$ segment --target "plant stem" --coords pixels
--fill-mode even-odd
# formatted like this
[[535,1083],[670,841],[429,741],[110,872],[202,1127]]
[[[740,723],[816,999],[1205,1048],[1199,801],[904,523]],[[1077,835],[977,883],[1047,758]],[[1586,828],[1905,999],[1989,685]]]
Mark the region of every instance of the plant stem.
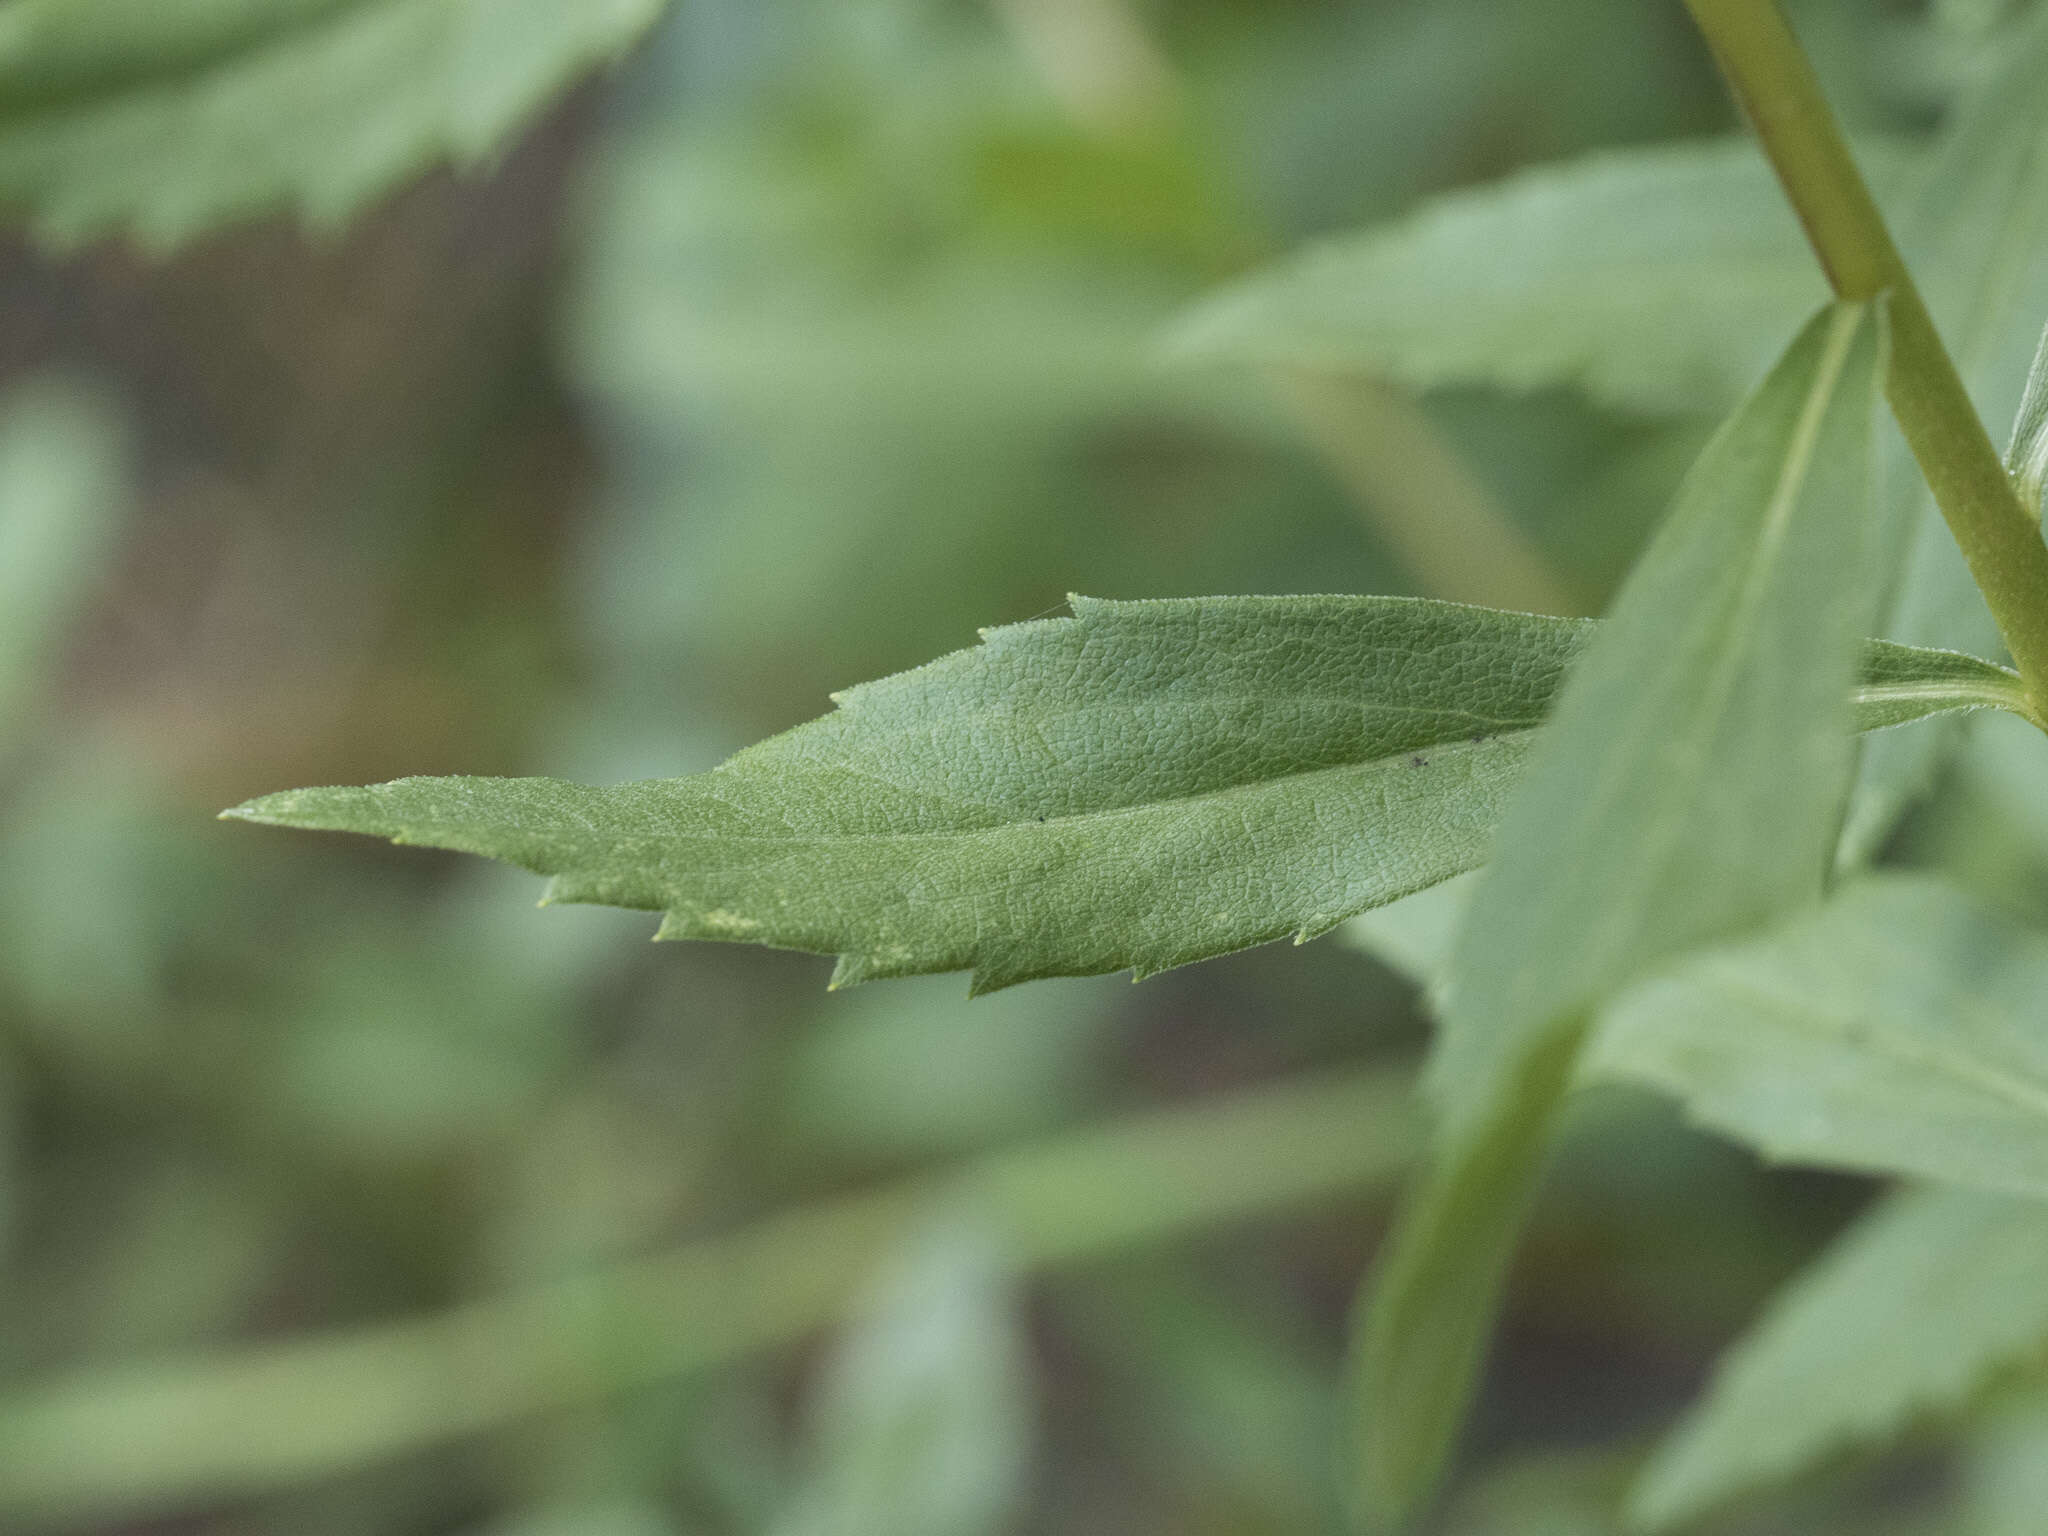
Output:
[[1893,350],[1887,389],[1891,407],[2023,678],[2037,713],[2048,703],[2048,552],[2037,516],[2022,503],[1854,161],[1808,59],[1774,0],[1686,0],[1769,158],[1839,298],[1867,302],[1889,292]]
[[0,1524],[78,1525],[261,1495],[661,1381],[702,1373],[793,1341],[843,1316],[876,1265],[922,1221],[961,1205],[996,1231],[1018,1271],[1087,1263],[1232,1222],[1392,1182],[1424,1139],[1409,1070],[1380,1068],[1303,1078],[1069,1132],[1045,1142],[990,1153],[957,1169],[767,1217],[751,1227],[570,1280],[456,1307],[434,1316],[246,1345],[183,1361],[86,1369],[0,1398]]

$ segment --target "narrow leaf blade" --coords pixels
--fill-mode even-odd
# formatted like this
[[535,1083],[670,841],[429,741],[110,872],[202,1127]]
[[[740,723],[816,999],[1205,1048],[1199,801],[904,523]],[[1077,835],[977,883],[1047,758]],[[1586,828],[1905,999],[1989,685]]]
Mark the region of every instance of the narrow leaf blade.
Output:
[[1707,449],[1602,630],[1569,680],[1460,933],[1431,1079],[1442,1113],[1436,1162],[1391,1240],[1354,1357],[1361,1517],[1376,1528],[1401,1528],[1418,1513],[1441,1479],[1472,1384],[1518,1222],[1536,1179],[1541,1134],[1555,1111],[1586,1014],[1635,973],[1690,946],[1741,931],[1817,894],[1853,763],[1848,698],[1860,633],[1874,606],[1869,494],[1872,425],[1885,350],[1882,317],[1867,308],[1837,306],[1821,313]]

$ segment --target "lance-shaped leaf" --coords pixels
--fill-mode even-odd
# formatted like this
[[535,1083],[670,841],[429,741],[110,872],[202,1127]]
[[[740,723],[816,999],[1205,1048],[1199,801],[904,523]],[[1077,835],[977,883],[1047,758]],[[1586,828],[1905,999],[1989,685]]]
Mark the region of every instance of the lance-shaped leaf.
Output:
[[1699,954],[1624,994],[1603,1017],[1585,1063],[1588,1073],[1647,1085],[1676,1096],[1695,1120],[1750,1144],[1772,1159],[1878,1173],[1905,1173],[2048,1199],[2048,937],[2025,930],[1933,878],[1892,877],[1861,880],[1803,919],[1751,942]]
[[1431,1078],[1442,1111],[1436,1162],[1392,1235],[1354,1353],[1359,1514],[1379,1529],[1405,1525],[1438,1484],[1468,1402],[1507,1261],[1586,1017],[1637,973],[1691,946],[1740,933],[1818,894],[1853,764],[1848,699],[1860,632],[1875,608],[1870,491],[1873,419],[1886,349],[1878,311],[1836,305],[1814,319],[1762,386],[1711,442],[1565,689],[1460,932]]
[[[739,940],[841,955],[836,982],[972,967],[981,992],[1037,976],[1156,971],[1288,935],[1305,936],[1480,864],[1563,673],[1595,625],[1407,598],[1299,597],[1119,603],[1075,598],[1075,616],[990,630],[983,645],[840,695],[838,712],[747,750],[711,773],[600,789],[547,779],[426,778],[270,795],[227,813],[254,822],[362,833],[487,855],[554,877],[549,897],[666,911],[662,937]],[[2015,676],[1969,657],[1875,644],[1867,652],[1855,709],[1872,728],[1955,709],[2017,706]]]
[[627,49],[665,8],[662,0],[245,0],[10,0],[0,11],[0,203],[28,211],[40,235],[60,245],[127,230],[155,249],[172,247],[229,219],[291,206],[315,223],[336,223],[396,182],[437,162],[482,160],[575,77]]
[[1650,1460],[1630,1498],[1630,1518],[1637,1527],[1658,1530],[1685,1523],[1720,1502],[1779,1481],[1834,1454],[1893,1435],[1922,1415],[1960,1408],[2005,1370],[2037,1358],[2048,1339],[2048,1204],[1976,1192],[1932,1187],[1895,1194],[1859,1220],[1827,1253],[1778,1296],[1760,1323],[1724,1357],[1705,1398]]
[[500,857],[554,877],[551,898],[666,910],[663,936],[746,940],[840,955],[835,983],[972,967],[980,992],[1038,976],[1134,970],[1141,974],[1288,935],[1316,935],[1359,911],[1432,884],[1480,861],[1537,726],[1586,626],[1413,599],[1306,597],[1120,603],[1074,598],[1074,617],[989,630],[982,645],[839,695],[837,712],[744,752],[708,774],[599,790],[548,780],[415,779],[367,789],[309,790],[270,796],[230,813],[256,821],[362,832]]

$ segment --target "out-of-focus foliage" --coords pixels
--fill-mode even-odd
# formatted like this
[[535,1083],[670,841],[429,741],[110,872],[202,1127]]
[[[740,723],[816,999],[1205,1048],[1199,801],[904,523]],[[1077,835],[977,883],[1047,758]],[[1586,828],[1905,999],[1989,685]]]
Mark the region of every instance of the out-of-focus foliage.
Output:
[[1681,1096],[1693,1116],[1786,1161],[1937,1178],[2036,1196],[2048,1195],[2048,1030],[2038,1021],[2038,1001],[2048,983],[2048,944],[1938,882],[1871,880],[1845,887],[1824,909],[1755,943],[1691,958],[1673,974],[1634,989],[1604,1014],[1588,1066],[1598,1075],[1637,1081]]
[[661,14],[656,0],[298,0],[8,0],[0,9],[0,201],[27,215],[43,238],[64,245],[122,231],[159,250],[174,247],[237,216],[291,207],[315,224],[335,225],[398,181],[437,161],[478,162],[586,68],[618,56]]
[[794,1487],[768,1529],[775,1536],[991,1536],[1012,1526],[1023,1500],[1035,1414],[1025,1342],[992,1242],[961,1217],[962,1224],[936,1231],[914,1245],[853,1322],[817,1385]]
[[1299,368],[1391,376],[1421,388],[1472,383],[1512,390],[1569,385],[1618,410],[1718,414],[1759,376],[1803,317],[1826,297],[1826,284],[1761,153],[1747,138],[1600,154],[1445,197],[1399,223],[1320,244],[1199,308],[1177,331],[1177,344],[1193,355],[1215,353]]
[[2048,1273],[2048,1214],[2040,1203],[1953,1190],[1915,1189],[1892,1196],[1861,1220],[1780,1298],[1760,1325],[1722,1362],[1706,1400],[1646,1467],[1631,1507],[1644,1528],[1679,1525],[1714,1504],[1844,1449],[1900,1432],[1918,1413],[1954,1409],[2015,1365],[2036,1355],[2048,1333],[2048,1307],[2040,1280]]
[[[0,645],[14,689],[0,750],[0,1525],[30,1533],[166,1526],[217,1536],[754,1536],[830,1504],[894,1530],[922,1517],[995,1532],[1323,1536],[1337,1521],[1331,1444],[1344,1309],[1423,1131],[1409,1090],[1424,1010],[1397,974],[1338,943],[1252,952],[1147,982],[1044,982],[969,1004],[956,977],[826,995],[812,959],[646,940],[631,914],[527,908],[527,876],[217,824],[215,809],[281,786],[469,772],[622,780],[687,772],[825,709],[825,696],[1054,610],[1066,593],[1387,592],[1598,612],[1700,447],[1701,420],[1625,413],[1561,388],[1510,397],[1468,382],[1412,400],[1371,379],[1285,380],[1166,355],[1173,318],[1287,252],[1532,166],[1728,134],[1736,126],[1679,9],[1624,0],[678,0],[622,68],[532,116],[638,30],[651,6],[101,3],[0,5],[0,186],[48,238],[126,232],[184,254],[150,268],[114,241],[57,261],[18,242],[0,254],[8,391],[0,400],[0,539],[48,514],[45,576],[0,567]],[[1613,1532],[1643,1449],[1695,1394],[1710,1361],[1863,1199],[1853,1181],[1771,1171],[1696,1132],[1661,1098],[1605,1089],[1582,1102],[1536,1208],[1449,1532]],[[2021,1531],[2040,1440],[2034,1364],[2015,1360],[2000,1398],[1926,1395],[1919,1479],[1862,1463],[1784,1464],[1761,1517],[1802,1533]],[[1798,17],[1859,130],[1918,159],[2010,50],[2018,5],[1807,0]],[[2048,919],[2048,773],[1998,722],[1972,724],[1949,792],[1887,846],[2027,925]],[[1981,345],[2025,358],[2043,319],[2025,283],[1984,310]],[[199,225],[292,207],[325,223],[369,200],[359,226],[310,244],[281,219],[196,239]],[[441,158],[472,163],[376,203],[397,177]],[[459,20],[476,53],[408,45]],[[257,135],[230,109],[287,103]]]

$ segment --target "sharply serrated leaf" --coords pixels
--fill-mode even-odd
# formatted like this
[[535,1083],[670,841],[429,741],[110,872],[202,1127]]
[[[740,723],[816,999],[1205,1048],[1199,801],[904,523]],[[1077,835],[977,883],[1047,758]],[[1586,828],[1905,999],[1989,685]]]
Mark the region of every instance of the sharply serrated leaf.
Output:
[[41,236],[60,245],[127,230],[152,248],[170,248],[231,219],[290,206],[316,225],[336,223],[407,176],[439,162],[472,163],[488,155],[571,79],[625,50],[661,14],[661,0],[268,0],[10,0],[0,7],[0,203],[26,211]]
[[[1301,597],[1125,603],[1075,599],[1076,616],[991,630],[982,646],[841,695],[839,712],[748,750],[712,773],[601,789],[545,779],[409,779],[378,787],[299,790],[265,797],[228,813],[252,821],[373,835],[492,856],[553,877],[550,898],[666,911],[662,936],[748,941],[841,955],[836,981],[971,968],[981,992],[1039,976],[1155,971],[1289,935],[1305,936],[1480,864],[1556,687],[1595,625],[1407,598]],[[1871,727],[1954,709],[2014,706],[2017,678],[1972,658],[1872,645],[1855,707]]]
[[1461,929],[1430,1079],[1442,1113],[1435,1164],[1392,1235],[1354,1353],[1359,1514],[1376,1529],[1403,1527],[1431,1496],[1456,1441],[1513,1241],[1588,1013],[1634,974],[1691,946],[1741,932],[1818,893],[1853,763],[1848,696],[1859,633],[1876,607],[1870,496],[1872,429],[1886,349],[1879,311],[1836,305],[1814,319],[1762,386],[1711,442],[1565,690]]
[[2048,1204],[1947,1188],[1895,1194],[1867,1215],[1776,1300],[1762,1322],[1726,1356],[1705,1399],[1650,1461],[1632,1495],[1630,1517],[1639,1528],[1662,1529],[1683,1524],[1716,1504],[1790,1476],[1822,1458],[1896,1432],[1920,1415],[1962,1406],[2000,1372],[2037,1355],[2048,1339]]
[[1406,599],[1306,597],[1122,603],[1074,599],[1075,616],[991,630],[981,646],[839,696],[838,712],[746,751],[710,774],[597,790],[545,780],[404,780],[378,788],[297,791],[256,801],[233,814],[288,825],[359,831],[495,856],[553,876],[552,898],[666,910],[663,936],[746,940],[841,955],[836,982],[972,967],[977,991],[1048,975],[1157,970],[1288,935],[1317,935],[1359,911],[1432,884],[1480,861],[1544,710],[1584,632],[1584,624]]
[[1630,410],[1716,413],[1726,409],[1767,367],[1787,334],[1826,296],[1826,285],[1761,155],[1749,141],[1730,140],[1606,152],[1439,197],[1404,219],[1323,242],[1217,295],[1182,322],[1173,339],[1181,351],[1393,378],[1420,387],[1460,384],[1518,389],[1577,384],[1596,400]]
[[1895,877],[1858,881],[1806,918],[1752,942],[1704,953],[1629,991],[1604,1015],[1587,1056],[1587,1072],[1655,1087],[1679,1098],[1693,1118],[1761,1149],[1769,1158],[1881,1173],[1904,1173],[2022,1194],[2048,1197],[2048,1015],[2048,938],[2024,930],[1936,879]]

